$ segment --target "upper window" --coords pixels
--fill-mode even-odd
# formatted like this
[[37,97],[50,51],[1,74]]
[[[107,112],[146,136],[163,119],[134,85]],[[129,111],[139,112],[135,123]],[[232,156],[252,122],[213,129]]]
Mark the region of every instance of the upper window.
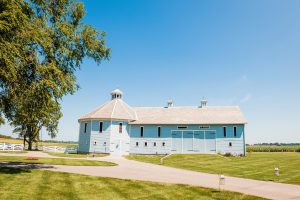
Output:
[[156,146],[156,142],[154,142],[153,145]]
[[119,133],[122,133],[122,123],[119,123]]
[[165,146],[165,142],[163,142],[162,144],[163,148]]
[[237,137],[237,127],[235,126],[233,127],[234,137]]
[[99,125],[99,132],[102,133],[103,129],[103,122],[100,122]]
[[223,129],[223,134],[225,138],[227,135],[227,127],[224,126]]
[[209,126],[201,126],[198,128],[203,129],[209,129],[211,127]]
[[229,142],[229,147],[232,147],[232,142]]
[[144,127],[140,127],[140,136],[143,137],[144,135]]
[[136,146],[140,145],[138,144],[140,143],[136,142]]
[[87,123],[85,123],[84,126],[84,133],[88,132],[87,131]]
[[181,129],[186,129],[188,127],[186,126],[179,126],[176,128]]
[[158,133],[158,137],[161,137],[161,127],[158,127],[157,131]]
[[145,147],[147,147],[147,142],[145,142]]

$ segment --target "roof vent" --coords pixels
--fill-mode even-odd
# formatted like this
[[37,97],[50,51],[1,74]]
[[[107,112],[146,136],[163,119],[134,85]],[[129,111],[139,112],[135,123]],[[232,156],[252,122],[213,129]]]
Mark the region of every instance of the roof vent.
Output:
[[205,100],[204,97],[202,101],[201,99],[201,103],[200,108],[206,107],[207,105],[207,100]]
[[173,107],[173,103],[172,99],[169,99],[167,102],[167,107],[170,108],[168,107]]
[[122,99],[123,93],[121,90],[117,89],[116,89],[111,92],[111,96],[112,100],[115,99]]

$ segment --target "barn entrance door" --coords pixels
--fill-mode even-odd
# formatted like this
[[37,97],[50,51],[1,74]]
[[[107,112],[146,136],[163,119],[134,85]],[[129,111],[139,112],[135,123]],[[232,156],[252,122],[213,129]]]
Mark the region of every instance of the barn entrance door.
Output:
[[182,151],[182,131],[172,131],[172,150],[171,148],[172,152],[177,153],[181,153]]

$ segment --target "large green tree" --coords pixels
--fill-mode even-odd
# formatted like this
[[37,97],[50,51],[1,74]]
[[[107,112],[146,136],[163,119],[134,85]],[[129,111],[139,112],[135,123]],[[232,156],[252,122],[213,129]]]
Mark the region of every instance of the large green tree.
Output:
[[21,135],[28,144],[30,150],[33,142],[39,139],[39,131],[45,126],[49,134],[54,138],[57,132],[58,121],[62,115],[60,107],[60,102],[63,96],[67,94],[73,94],[78,88],[76,81],[75,72],[80,66],[84,57],[89,57],[95,60],[99,65],[103,59],[109,59],[110,49],[105,46],[105,33],[97,30],[90,26],[82,22],[85,12],[83,3],[70,0],[0,0],[0,115],[0,122],[3,122],[2,114],[9,120],[11,125],[15,126],[15,131]]

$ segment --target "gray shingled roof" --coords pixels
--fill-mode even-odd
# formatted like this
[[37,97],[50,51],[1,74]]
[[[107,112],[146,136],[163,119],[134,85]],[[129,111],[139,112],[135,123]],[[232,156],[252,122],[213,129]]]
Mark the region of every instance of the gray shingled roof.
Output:
[[135,111],[127,104],[121,99],[114,99],[104,104],[98,108],[96,110],[85,115],[80,118],[79,117],[79,121],[85,120],[96,119],[118,119],[131,121],[137,119]]
[[199,124],[243,124],[247,123],[247,122],[238,106],[225,107],[219,107],[207,106],[202,108],[196,107],[171,107],[167,108],[161,107],[131,107],[127,104],[121,99],[115,99],[106,103],[94,111],[85,115],[78,120],[80,121],[84,120],[97,119],[115,119],[128,120],[132,124]]
[[138,119],[135,121],[131,122],[131,124],[208,124],[243,124],[247,123],[247,122],[238,106],[226,107],[215,107],[207,106],[202,108],[194,107],[171,107],[167,108],[159,107],[137,107],[133,108],[136,112]]

